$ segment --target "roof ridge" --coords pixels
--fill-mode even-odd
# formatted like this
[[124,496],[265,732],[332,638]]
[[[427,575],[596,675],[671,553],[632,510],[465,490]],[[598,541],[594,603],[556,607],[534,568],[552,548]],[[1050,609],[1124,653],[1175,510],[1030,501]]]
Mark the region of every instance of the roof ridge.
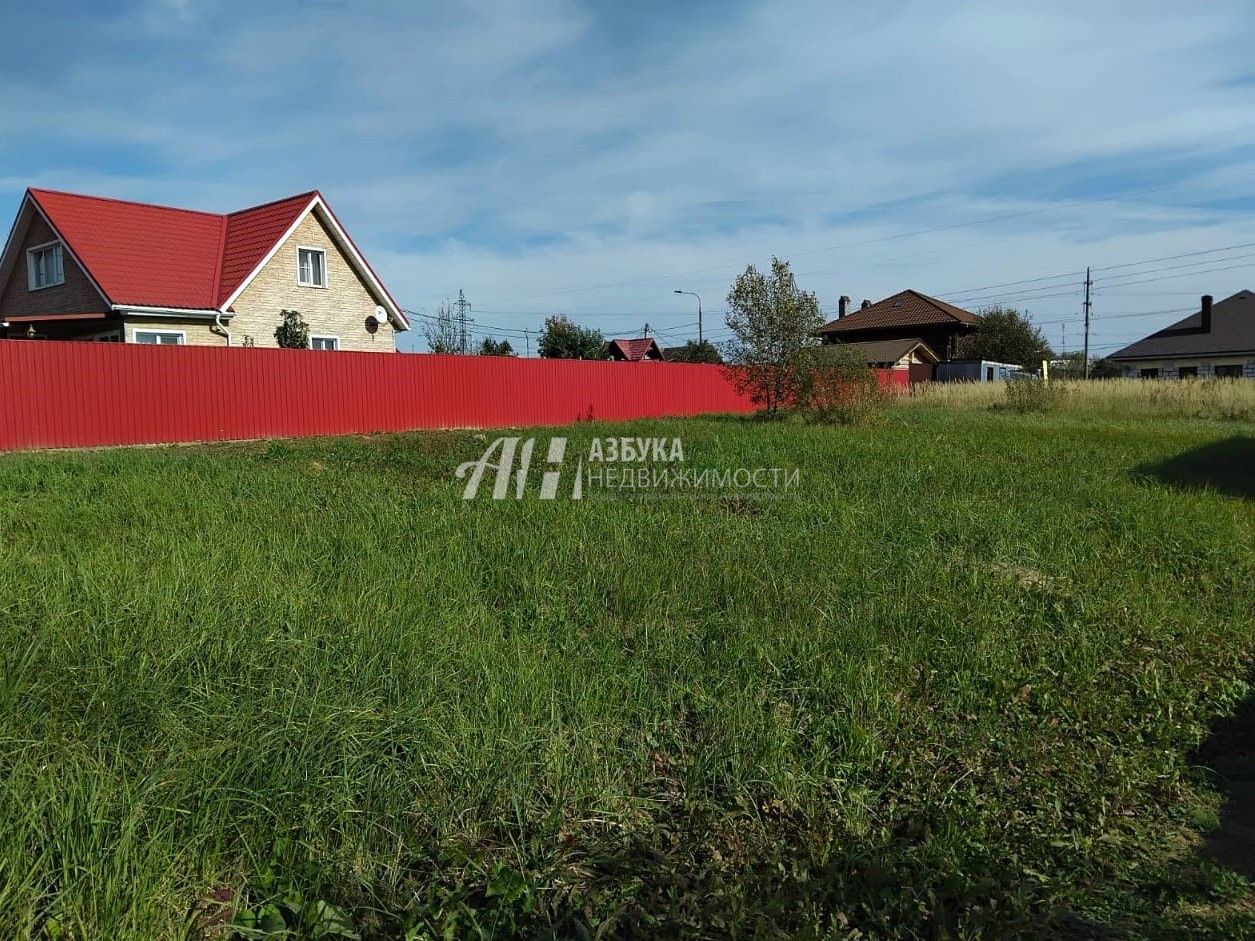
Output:
[[321,198],[321,194],[319,190],[305,191],[307,192],[298,193],[276,199],[263,203],[245,207],[225,214],[228,217],[236,216],[245,213],[274,206],[283,203],[299,199],[311,199],[315,197]]
[[321,197],[321,193],[317,189],[298,193],[223,213],[158,203],[147,201],[54,189],[43,187],[27,187],[30,192],[109,202],[155,209],[188,213],[219,218],[227,218],[251,211],[298,199]]
[[29,192],[34,193],[44,193],[52,195],[95,200],[162,210],[187,213],[222,218],[224,214],[209,211],[121,198],[37,187],[30,187]]

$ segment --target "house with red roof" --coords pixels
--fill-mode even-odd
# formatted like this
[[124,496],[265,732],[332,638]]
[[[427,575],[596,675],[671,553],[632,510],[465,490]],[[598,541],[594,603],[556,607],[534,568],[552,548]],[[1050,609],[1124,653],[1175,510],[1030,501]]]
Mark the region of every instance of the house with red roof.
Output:
[[603,348],[603,357],[610,360],[634,362],[653,361],[661,361],[665,358],[661,349],[653,338],[634,338],[630,339],[613,339],[607,342]]
[[178,344],[274,348],[283,310],[297,310],[307,325],[315,349],[395,352],[395,333],[409,328],[408,319],[317,190],[225,214],[206,212],[31,188],[26,192],[0,258],[0,337],[98,341],[165,345]]

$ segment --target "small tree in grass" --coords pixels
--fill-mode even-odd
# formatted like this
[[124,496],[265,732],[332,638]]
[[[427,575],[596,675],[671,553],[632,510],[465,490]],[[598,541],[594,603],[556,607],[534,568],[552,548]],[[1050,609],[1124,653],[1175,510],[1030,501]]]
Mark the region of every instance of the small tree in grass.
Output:
[[737,278],[728,296],[728,311],[725,321],[735,337],[725,345],[728,362],[738,367],[731,374],[739,389],[773,416],[791,404],[803,370],[809,365],[802,351],[819,345],[814,333],[824,322],[816,296],[797,287],[788,262],[773,257],[769,274],[760,273],[752,264]]
[[280,348],[291,349],[309,349],[309,329],[298,311],[285,309],[281,311],[282,322],[273,334]]
[[801,367],[797,371],[793,397],[795,406],[813,420],[825,423],[854,424],[865,423],[879,416],[888,397],[874,369],[870,368],[864,357],[848,347],[837,344],[804,349],[801,353]]

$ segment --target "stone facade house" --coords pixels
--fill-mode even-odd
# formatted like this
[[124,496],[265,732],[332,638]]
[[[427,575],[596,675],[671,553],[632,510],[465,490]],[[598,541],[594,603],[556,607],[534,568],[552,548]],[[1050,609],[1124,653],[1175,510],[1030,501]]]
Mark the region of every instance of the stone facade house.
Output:
[[276,347],[275,331],[285,310],[296,310],[307,324],[314,349],[395,352],[395,333],[409,328],[408,320],[318,191],[309,192],[224,215],[32,188],[27,190],[0,258],[0,337],[156,344]]
[[1243,290],[1215,304],[1210,294],[1202,296],[1199,310],[1186,318],[1137,341],[1112,354],[1109,359],[1122,365],[1129,377],[1155,379],[1209,378],[1255,378],[1255,292]]

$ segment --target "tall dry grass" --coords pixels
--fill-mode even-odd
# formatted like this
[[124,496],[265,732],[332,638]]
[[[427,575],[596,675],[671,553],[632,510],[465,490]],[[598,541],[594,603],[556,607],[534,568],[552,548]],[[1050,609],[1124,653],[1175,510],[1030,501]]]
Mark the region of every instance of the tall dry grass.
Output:
[[[1159,381],[1132,379],[1109,379],[1086,381],[1053,380],[1051,384],[1063,391],[1052,399],[1050,409],[1057,412],[1120,417],[1194,418],[1233,421],[1255,421],[1255,382],[1244,379],[1195,379]],[[970,409],[991,409],[1005,406],[1009,400],[1005,383],[961,383],[928,383],[914,387],[912,394],[898,400],[902,405]]]

